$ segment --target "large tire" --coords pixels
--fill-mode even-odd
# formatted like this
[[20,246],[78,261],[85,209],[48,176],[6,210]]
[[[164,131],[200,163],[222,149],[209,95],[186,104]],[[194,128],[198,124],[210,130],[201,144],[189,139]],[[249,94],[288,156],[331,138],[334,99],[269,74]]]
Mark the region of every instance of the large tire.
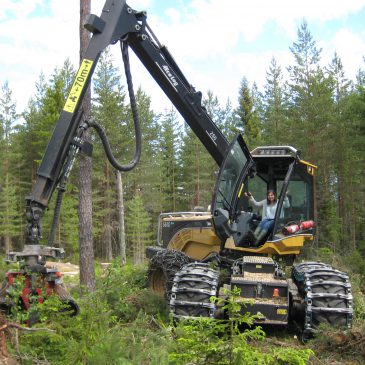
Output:
[[168,249],[157,252],[150,260],[147,277],[148,275],[148,279],[147,286],[155,293],[168,299],[170,298],[173,281],[175,274],[185,265],[192,261],[190,258],[182,252],[173,250],[166,250]]
[[293,266],[293,278],[304,301],[304,324],[303,322],[304,331],[312,332],[322,323],[335,327],[344,328],[349,328],[352,323],[352,300],[351,285],[347,274],[334,269],[330,266],[319,262],[308,262]]
[[192,263],[185,266],[175,275],[170,302],[170,306],[172,313],[175,318],[188,318],[207,317],[214,318],[216,313],[216,307],[215,303],[211,302],[211,297],[217,295],[219,278],[219,271],[213,269],[209,267],[209,264],[201,263]]

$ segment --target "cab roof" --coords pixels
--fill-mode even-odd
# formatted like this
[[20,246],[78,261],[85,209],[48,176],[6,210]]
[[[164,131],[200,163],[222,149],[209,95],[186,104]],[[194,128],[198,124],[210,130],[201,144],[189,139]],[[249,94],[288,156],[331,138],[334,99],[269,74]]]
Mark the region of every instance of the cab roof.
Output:
[[254,158],[261,157],[286,157],[300,159],[300,151],[291,146],[259,146],[261,147],[256,147],[252,152],[251,150],[251,154]]

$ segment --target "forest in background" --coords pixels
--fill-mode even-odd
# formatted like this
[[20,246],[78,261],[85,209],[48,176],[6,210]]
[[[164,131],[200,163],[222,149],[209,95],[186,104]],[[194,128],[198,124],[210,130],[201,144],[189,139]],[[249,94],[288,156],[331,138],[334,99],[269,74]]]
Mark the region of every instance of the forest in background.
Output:
[[[360,274],[365,274],[365,207],[362,203],[365,197],[363,183],[365,172],[365,70],[360,68],[356,80],[348,80],[339,55],[334,54],[331,64],[321,67],[321,52],[304,21],[299,28],[297,40],[290,47],[294,63],[286,67],[290,78],[284,81],[282,66],[273,58],[268,68],[264,88],[260,91],[255,84],[250,85],[244,75],[237,95],[238,105],[235,109],[229,100],[223,105],[210,90],[204,99],[205,108],[229,141],[238,132],[242,133],[250,149],[260,145],[291,145],[300,150],[302,158],[318,166],[316,188],[317,206],[318,246],[324,252],[346,254],[349,266],[356,267]],[[196,206],[207,208],[211,201],[216,176],[217,166],[187,125],[183,124],[175,109],[154,112],[151,107],[151,98],[139,87],[136,95],[142,127],[143,144],[141,162],[132,172],[122,174],[124,198],[127,257],[137,264],[144,261],[144,248],[155,241],[158,215],[162,212],[191,210]],[[1,251],[21,250],[24,243],[25,223],[25,198],[30,192],[38,166],[64,104],[75,75],[75,68],[67,59],[61,69],[57,68],[50,77],[41,75],[26,109],[19,114],[7,82],[2,85],[0,97],[0,236]],[[116,157],[125,162],[131,159],[134,149],[134,132],[131,113],[119,70],[114,66],[111,54],[107,50],[102,56],[93,78],[92,117],[104,126]],[[115,172],[106,159],[99,140],[93,136],[93,229],[95,257],[109,261],[120,255],[118,239],[120,228],[117,212],[117,181]],[[68,182],[54,244],[64,248],[70,260],[78,261],[78,190],[75,166]],[[52,220],[52,203],[43,220],[45,245]]]

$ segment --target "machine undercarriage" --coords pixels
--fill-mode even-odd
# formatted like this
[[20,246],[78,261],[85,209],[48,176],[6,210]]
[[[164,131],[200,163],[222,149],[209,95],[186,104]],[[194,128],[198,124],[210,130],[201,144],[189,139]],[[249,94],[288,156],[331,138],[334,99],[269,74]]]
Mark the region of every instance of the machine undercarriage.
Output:
[[[212,301],[211,297],[220,298],[224,303],[224,299],[235,288],[240,288],[241,313],[248,312],[255,316],[254,324],[259,325],[282,326],[294,325],[300,330],[303,340],[309,338],[322,323],[338,328],[350,328],[352,323],[352,299],[351,286],[348,275],[320,262],[308,262],[297,264],[292,267],[289,278],[272,258],[263,256],[244,256],[236,260],[216,255],[209,260],[202,262],[192,260],[188,257],[183,258],[180,252],[166,250],[159,253],[161,265],[163,268],[163,256],[170,258],[170,269],[166,281],[163,275],[159,277],[160,293],[163,285],[163,292],[169,301],[172,315],[176,318],[188,318],[207,317],[221,319],[227,318],[227,314],[218,306],[216,301]],[[179,257],[175,269],[180,266],[174,275],[171,269],[171,260],[172,256]],[[148,274],[153,277],[151,270]]]

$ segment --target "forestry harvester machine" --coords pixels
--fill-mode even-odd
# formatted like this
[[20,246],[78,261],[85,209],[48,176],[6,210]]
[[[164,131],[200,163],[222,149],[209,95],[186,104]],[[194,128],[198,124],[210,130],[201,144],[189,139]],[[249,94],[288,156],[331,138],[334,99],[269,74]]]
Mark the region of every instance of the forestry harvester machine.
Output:
[[[240,134],[229,144],[202,105],[202,94],[191,85],[166,47],[160,44],[147,22],[147,13],[133,10],[122,0],[106,0],[100,17],[91,14],[85,26],[92,34],[69,94],[39,168],[31,194],[26,201],[26,213],[28,222],[26,251],[35,252],[44,250],[54,255],[56,251],[38,244],[41,237],[41,219],[53,192],[58,189],[53,227],[48,239],[48,245],[52,246],[63,193],[76,154],[81,151],[90,155],[92,147],[84,138],[85,130],[93,126],[101,139],[110,163],[119,171],[128,171],[138,163],[141,149],[140,131],[130,72],[128,51],[130,47],[200,140],[220,168],[210,211],[205,212],[165,213],[160,216],[157,245],[147,248],[147,254],[150,259],[149,285],[152,290],[167,297],[174,317],[225,317],[225,313],[209,300],[211,296],[225,296],[223,289],[241,288],[241,299],[250,301],[242,310],[261,315],[257,323],[285,325],[294,320],[301,325],[304,334],[311,333],[319,323],[328,323],[333,326],[350,327],[352,320],[352,301],[351,286],[346,274],[320,262],[307,262],[294,264],[290,275],[286,277],[282,268],[284,263],[292,265],[306,242],[312,242],[315,234],[314,179],[317,167],[301,159],[298,150],[289,146],[265,146],[249,151]],[[123,166],[115,160],[102,127],[94,121],[86,119],[82,107],[82,102],[101,53],[107,46],[120,42],[136,132],[136,149],[132,162]],[[257,198],[265,199],[267,189],[275,190],[279,198],[272,231],[257,245],[252,234],[261,219],[258,213],[244,194],[249,191]],[[283,204],[286,195],[290,202],[290,208]]]

